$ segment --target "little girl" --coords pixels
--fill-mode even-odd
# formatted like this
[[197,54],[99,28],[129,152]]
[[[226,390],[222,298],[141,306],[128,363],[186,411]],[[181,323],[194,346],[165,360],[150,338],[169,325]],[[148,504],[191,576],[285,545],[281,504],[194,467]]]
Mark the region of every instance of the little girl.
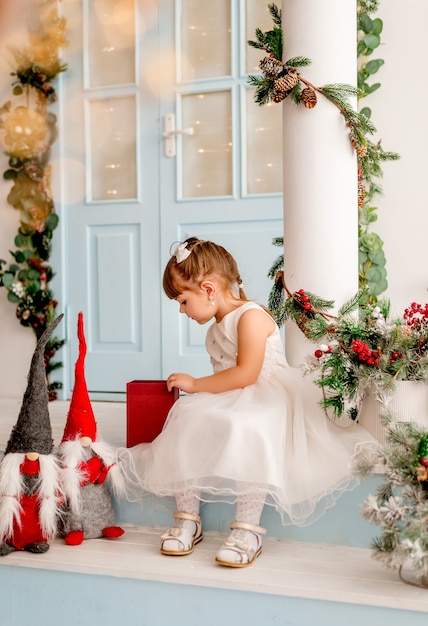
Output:
[[211,359],[214,374],[198,378],[182,373],[173,373],[166,379],[169,390],[175,387],[186,393],[173,405],[161,434],[150,444],[139,444],[130,450],[143,488],[159,496],[175,496],[177,509],[173,526],[161,536],[161,553],[168,555],[188,555],[203,538],[199,508],[201,500],[236,501],[235,519],[230,526],[232,531],[216,555],[216,562],[229,567],[247,567],[261,554],[264,529],[259,525],[264,504],[271,504],[280,512],[283,523],[305,525],[317,519],[352,482],[351,464],[357,444],[369,439],[369,435],[357,426],[345,430],[331,424],[317,406],[314,383],[287,365],[278,327],[268,311],[246,298],[236,260],[222,247],[212,242],[190,238],[178,245],[164,272],[163,287],[167,296],[179,303],[180,311],[200,324],[214,320],[207,333],[206,347]]

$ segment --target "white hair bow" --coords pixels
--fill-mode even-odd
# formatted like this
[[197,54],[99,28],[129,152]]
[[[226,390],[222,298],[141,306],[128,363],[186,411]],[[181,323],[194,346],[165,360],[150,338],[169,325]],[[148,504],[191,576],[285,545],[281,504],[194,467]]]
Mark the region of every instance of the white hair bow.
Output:
[[188,258],[191,253],[191,250],[187,248],[187,242],[184,242],[179,244],[176,248],[174,252],[174,255],[178,264]]

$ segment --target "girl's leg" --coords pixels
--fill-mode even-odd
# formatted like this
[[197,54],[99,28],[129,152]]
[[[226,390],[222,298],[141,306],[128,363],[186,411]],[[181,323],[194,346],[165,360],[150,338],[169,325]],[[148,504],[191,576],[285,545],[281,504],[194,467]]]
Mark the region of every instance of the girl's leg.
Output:
[[224,544],[216,556],[216,561],[221,564],[232,567],[244,567],[249,565],[261,554],[262,546],[261,535],[265,534],[265,530],[260,525],[260,520],[265,501],[265,494],[254,493],[241,496],[237,499],[236,515],[236,519],[231,525],[232,532],[226,540]]
[[203,537],[202,533],[201,520],[199,514],[200,501],[195,492],[187,492],[176,495],[177,510],[174,514],[174,525],[161,536],[161,551],[163,554],[179,556],[188,554],[192,552],[194,547]]

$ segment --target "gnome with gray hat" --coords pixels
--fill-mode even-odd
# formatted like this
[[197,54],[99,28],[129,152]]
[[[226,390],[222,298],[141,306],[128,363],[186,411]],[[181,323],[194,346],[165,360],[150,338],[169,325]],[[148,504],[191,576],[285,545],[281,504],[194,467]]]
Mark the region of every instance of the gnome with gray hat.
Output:
[[45,553],[49,548],[49,542],[56,532],[61,503],[59,473],[59,464],[56,456],[53,452],[52,432],[48,407],[48,394],[44,361],[44,350],[48,341],[63,315],[59,315],[40,337],[32,358],[26,389],[17,422],[13,429],[0,465],[0,556],[4,556],[14,551],[24,550],[34,553]]

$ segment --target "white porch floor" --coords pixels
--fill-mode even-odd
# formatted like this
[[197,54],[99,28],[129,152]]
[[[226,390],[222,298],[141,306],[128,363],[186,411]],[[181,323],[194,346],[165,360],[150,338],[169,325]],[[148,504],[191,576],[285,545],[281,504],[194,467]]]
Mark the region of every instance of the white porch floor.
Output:
[[[264,540],[263,554],[253,566],[239,570],[225,568],[215,564],[214,556],[223,539],[217,533],[206,533],[204,540],[190,556],[174,558],[162,556],[159,552],[159,530],[125,525],[126,533],[119,539],[111,541],[101,539],[86,541],[75,547],[66,546],[62,540],[56,540],[45,555],[35,555],[25,552],[15,552],[0,560],[0,566],[11,566],[143,580],[256,592],[269,594],[406,610],[428,613],[428,591],[402,583],[399,579],[397,572],[388,570],[372,559],[370,550],[366,549],[279,540],[268,538]],[[98,435],[116,447],[125,445],[126,425],[126,403],[93,402],[93,406],[98,425]],[[0,399],[0,449],[4,450],[20,408],[20,400]],[[66,419],[69,403],[57,401],[50,404],[54,441],[59,444]]]

